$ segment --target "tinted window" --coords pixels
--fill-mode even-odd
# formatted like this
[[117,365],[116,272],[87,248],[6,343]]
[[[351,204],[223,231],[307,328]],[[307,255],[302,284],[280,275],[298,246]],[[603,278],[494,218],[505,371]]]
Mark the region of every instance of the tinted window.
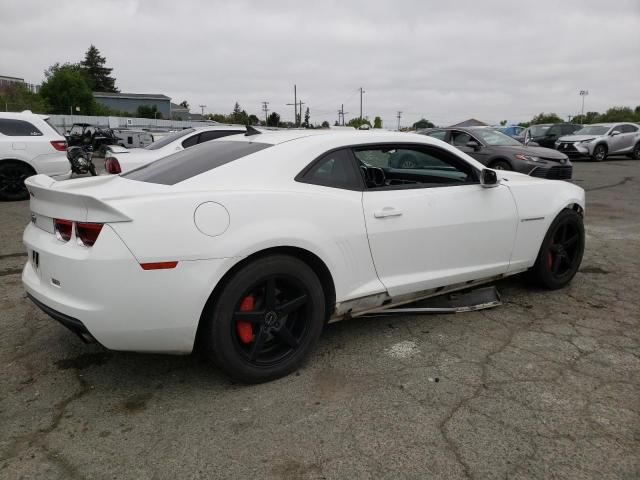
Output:
[[593,126],[586,126],[579,130],[574,133],[577,135],[605,135],[610,128],[611,127],[605,126],[591,125]]
[[435,147],[425,147],[398,145],[363,147],[354,150],[354,154],[359,163],[367,188],[417,188],[453,185],[476,182],[476,173],[473,167],[451,153]]
[[184,148],[188,148],[193,146],[197,144],[198,142],[198,135],[196,134],[182,141],[182,147]]
[[465,146],[469,141],[473,140],[475,141],[471,135],[465,132],[459,131],[451,131],[451,143],[455,146]]
[[446,135],[447,135],[447,131],[443,130],[438,130],[430,132],[427,135],[438,139],[444,141],[445,141]]
[[195,131],[192,127],[181,131],[174,132],[166,136],[146,147],[145,148],[149,150],[155,150],[163,147],[174,141],[187,135]]
[[553,126],[546,132],[547,137],[548,136],[557,136],[561,135],[561,126],[557,125]]
[[358,175],[351,152],[343,149],[328,153],[313,163],[311,167],[301,175],[300,180],[307,183],[339,188],[356,189],[361,189],[362,184]]
[[9,136],[42,136],[42,132],[29,122],[21,120],[5,119],[0,119],[0,133]]
[[245,133],[245,131],[223,130],[219,130],[217,131],[206,131],[201,133],[199,137],[198,143],[202,143],[216,139],[236,134]]
[[193,177],[240,158],[257,152],[271,146],[270,144],[259,143],[220,141],[222,142],[211,142],[196,146],[168,156],[121,175],[122,177],[134,180],[167,185],[172,185]]
[[480,138],[486,145],[495,146],[521,146],[520,142],[502,133],[491,129],[483,128],[473,129],[473,134]]
[[636,132],[638,129],[638,127],[629,124],[625,124],[620,127],[622,133],[629,133]]

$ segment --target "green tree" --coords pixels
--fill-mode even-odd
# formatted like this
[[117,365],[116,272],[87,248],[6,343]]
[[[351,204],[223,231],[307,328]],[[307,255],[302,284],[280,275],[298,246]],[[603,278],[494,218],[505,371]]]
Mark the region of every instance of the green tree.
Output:
[[577,115],[572,119],[573,123],[584,124],[589,124],[596,123],[600,122],[601,115],[597,112],[588,112],[583,115]]
[[372,126],[371,125],[370,121],[366,118],[360,119],[359,116],[348,121],[346,125],[351,127],[358,128],[363,125],[367,124],[370,128]]
[[185,100],[183,100],[179,105],[187,109],[187,111],[190,107],[189,103]]
[[421,119],[413,124],[413,128],[417,130],[419,129],[432,128],[436,126],[430,121],[424,118]]
[[260,121],[258,117],[254,114],[250,114],[248,118],[249,125],[260,125]]
[[541,112],[532,119],[530,123],[532,125],[538,124],[553,123],[563,123],[563,119],[559,117],[556,113],[548,113]]
[[322,122],[321,127],[324,128],[330,128],[330,126],[329,122],[325,120],[325,121]]
[[505,126],[507,124],[507,120],[501,120],[500,123],[501,126]]
[[273,112],[268,116],[267,121],[267,126],[278,127],[280,123],[280,116],[277,112]]
[[373,128],[382,128],[382,120],[380,116],[376,116],[374,119],[374,123]]
[[306,128],[309,128],[310,126],[310,111],[309,107],[307,107],[305,113],[303,126]]
[[39,94],[31,92],[24,84],[18,83],[13,83],[0,90],[0,108],[9,111],[15,111],[30,110],[35,113],[48,113],[50,107],[45,99]]
[[142,118],[158,119],[162,119],[163,117],[162,113],[157,110],[157,105],[149,106],[140,105],[137,109],[137,117]]
[[600,116],[600,122],[631,122],[635,120],[634,112],[631,108],[627,107],[613,107],[608,109],[605,113]]
[[104,92],[119,92],[115,85],[115,79],[110,75],[113,69],[105,66],[106,62],[106,58],[100,55],[99,50],[92,44],[86,52],[85,57],[80,64],[80,66],[85,74],[91,91]]
[[57,114],[78,113],[86,115],[91,115],[95,110],[96,104],[89,86],[84,75],[78,65],[70,64],[61,65],[57,63],[44,72],[46,78],[41,87],[39,92],[42,98],[47,101],[51,108],[51,113]]

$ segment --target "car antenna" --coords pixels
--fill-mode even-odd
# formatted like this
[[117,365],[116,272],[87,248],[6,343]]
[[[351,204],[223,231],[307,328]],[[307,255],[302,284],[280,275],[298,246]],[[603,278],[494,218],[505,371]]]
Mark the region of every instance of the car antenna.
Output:
[[252,126],[251,125],[247,125],[246,127],[246,131],[245,136],[250,136],[259,134],[263,133]]

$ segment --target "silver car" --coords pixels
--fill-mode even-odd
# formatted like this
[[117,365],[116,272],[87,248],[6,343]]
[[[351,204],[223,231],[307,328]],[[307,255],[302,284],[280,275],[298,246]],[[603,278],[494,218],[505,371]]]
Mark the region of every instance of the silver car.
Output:
[[555,148],[571,157],[589,157],[595,161],[603,161],[608,155],[626,155],[640,161],[640,126],[630,123],[600,123],[585,126],[571,135],[559,138],[555,143]]

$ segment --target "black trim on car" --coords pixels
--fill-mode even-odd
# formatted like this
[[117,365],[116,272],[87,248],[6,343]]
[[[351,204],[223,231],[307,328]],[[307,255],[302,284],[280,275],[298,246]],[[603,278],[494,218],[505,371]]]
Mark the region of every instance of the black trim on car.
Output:
[[89,331],[81,321],[56,310],[46,305],[38,300],[33,296],[27,292],[27,297],[45,313],[80,337],[80,338],[85,344],[95,340]]
[[[294,179],[297,182],[328,187],[331,188],[337,188],[345,190],[360,191],[364,190],[365,186],[360,173],[355,164],[356,160],[353,155],[352,148],[351,146],[344,146],[329,150],[317,157],[304,168]],[[351,159],[349,164],[357,180],[357,185],[342,184],[318,181],[307,177],[307,176],[319,163],[323,162],[326,157],[338,151],[343,151],[349,155]]]

